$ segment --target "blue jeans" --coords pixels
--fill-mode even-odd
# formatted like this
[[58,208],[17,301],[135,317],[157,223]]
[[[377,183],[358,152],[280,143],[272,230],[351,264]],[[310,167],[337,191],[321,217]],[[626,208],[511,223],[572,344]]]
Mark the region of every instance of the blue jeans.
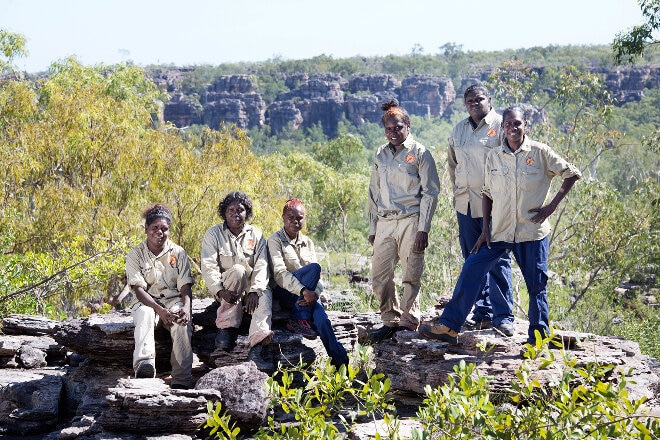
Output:
[[535,339],[534,331],[538,330],[543,337],[549,335],[549,314],[546,288],[548,277],[548,237],[539,240],[518,243],[500,242],[493,242],[489,250],[484,244],[476,254],[470,254],[465,262],[453,293],[452,298],[446,306],[438,321],[455,331],[460,330],[471,309],[478,292],[482,291],[486,280],[485,276],[498,262],[505,253],[512,252],[522,272],[529,295],[529,314],[528,342],[534,343]]
[[[278,300],[282,308],[290,309],[290,319],[297,320],[307,320],[318,334],[324,346],[332,364],[338,367],[343,364],[348,364],[348,356],[346,350],[337,339],[330,321],[322,304],[318,300],[314,305],[308,306],[301,306],[296,303],[302,299],[302,296],[288,291],[278,285],[273,290],[273,299]],[[292,273],[294,277],[300,281],[307,289],[314,291],[320,279],[321,267],[318,263],[311,263],[308,265],[300,268]]]
[[[495,327],[503,323],[513,323],[514,319],[513,310],[514,306],[512,284],[511,258],[508,252],[503,254],[486,276],[484,288],[477,293],[474,305],[473,320],[478,321],[492,321]],[[466,216],[456,211],[459,230],[459,240],[463,258],[467,259],[470,253],[482,231],[482,218],[472,218],[469,204]]]

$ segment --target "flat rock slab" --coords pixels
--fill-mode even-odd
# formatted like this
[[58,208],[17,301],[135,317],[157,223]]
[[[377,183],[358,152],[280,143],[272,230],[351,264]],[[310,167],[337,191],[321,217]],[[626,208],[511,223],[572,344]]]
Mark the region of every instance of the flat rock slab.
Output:
[[[376,371],[383,373],[390,378],[393,388],[404,394],[408,393],[411,397],[424,394],[424,388],[427,384],[434,388],[446,384],[449,375],[454,373],[453,368],[462,361],[475,364],[480,374],[491,377],[489,384],[492,394],[511,392],[510,382],[515,379],[515,373],[524,361],[523,353],[527,337],[527,322],[516,321],[514,337],[505,337],[492,330],[464,331],[459,334],[457,344],[426,340],[416,332],[406,331],[396,333],[395,338],[374,345]],[[577,361],[578,367],[594,361],[615,366],[617,370],[626,374],[630,399],[645,397],[649,399],[646,405],[653,410],[660,408],[660,365],[656,359],[640,354],[638,343],[618,338],[558,330],[557,334],[566,356]],[[547,385],[562,375],[562,351],[554,348],[552,352],[557,360],[551,369],[538,370],[539,360],[531,361],[531,367],[536,379]]]
[[58,424],[60,413],[60,397],[62,393],[64,372],[56,370],[27,370],[5,369],[0,376],[0,433],[22,435],[46,432],[54,428]]
[[207,389],[197,390],[179,390],[171,389],[162,379],[153,379],[119,379],[115,387],[108,389],[107,401],[110,407],[100,417],[99,422],[105,430],[115,432],[126,432],[147,434],[170,433],[194,433],[202,422],[206,421],[207,401],[221,401],[221,393],[216,390]]

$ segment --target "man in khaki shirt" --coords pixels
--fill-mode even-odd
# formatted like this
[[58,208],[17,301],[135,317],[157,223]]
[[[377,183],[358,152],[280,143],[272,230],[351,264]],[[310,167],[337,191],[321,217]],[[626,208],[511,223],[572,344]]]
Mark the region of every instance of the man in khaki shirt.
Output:
[[[502,143],[501,116],[492,108],[491,97],[488,89],[481,85],[475,84],[468,87],[464,93],[464,103],[469,115],[455,126],[449,139],[448,156],[448,169],[453,189],[453,199],[459,230],[459,242],[463,256],[466,260],[482,231],[482,203],[481,190],[484,184],[484,167],[487,154]],[[507,335],[513,334],[513,294],[511,278],[511,262],[509,253],[505,253],[493,268],[486,276],[486,282],[483,290],[477,294],[472,319],[467,319],[464,327],[472,329],[486,329],[494,326]]]
[[[512,251],[521,270],[530,296],[528,313],[529,319],[527,342],[534,344],[538,337],[546,337],[550,334],[547,296],[548,246],[549,223],[547,219],[581,176],[580,171],[554,152],[549,146],[529,139],[525,134],[527,123],[524,112],[521,107],[509,107],[504,111],[502,125],[506,139],[502,146],[488,154],[485,167],[485,182],[482,194],[483,224],[482,233],[463,267],[452,297],[435,324],[420,326],[419,332],[425,337],[457,344],[457,335],[469,312],[477,293],[483,288],[486,273],[492,268],[503,254]],[[561,188],[549,204],[543,205],[548,194],[552,178],[558,176],[564,179]],[[492,213],[492,232],[489,226]]]
[[[410,119],[406,111],[398,105],[396,99],[382,105],[385,112],[381,121],[389,142],[378,149],[374,160],[369,189],[370,232],[369,241],[373,246],[372,269],[372,286],[375,296],[379,299],[381,316],[384,326],[369,335],[370,342],[375,343],[391,337],[401,329],[416,330],[419,323],[419,312],[418,299],[431,220],[436,208],[440,185],[435,161],[429,151],[422,145],[414,140],[410,132]],[[403,293],[400,302],[397,297],[394,281],[394,269],[399,260],[402,265],[402,275]]]

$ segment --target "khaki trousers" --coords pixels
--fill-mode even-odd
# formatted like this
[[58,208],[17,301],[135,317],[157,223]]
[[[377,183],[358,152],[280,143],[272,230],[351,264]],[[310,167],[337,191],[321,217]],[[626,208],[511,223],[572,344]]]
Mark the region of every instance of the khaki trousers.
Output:
[[[372,287],[375,295],[379,300],[381,317],[383,324],[391,327],[403,326],[416,330],[419,324],[419,303],[418,298],[423,270],[425,253],[412,252],[418,227],[418,214],[401,219],[378,219],[375,238],[373,246],[372,267]],[[400,302],[398,298],[394,280],[395,265],[401,261],[403,293]]]
[[[157,325],[163,325],[154,309],[138,302],[131,307],[135,331],[134,329],[135,348],[133,354],[133,369],[137,369],[139,363],[144,360],[154,362],[156,353],[155,348],[154,331]],[[191,385],[191,375],[193,356],[191,344],[192,330],[192,322],[184,326],[175,323],[164,327],[169,330],[173,343],[170,361],[172,369],[172,384]],[[183,305],[179,297],[174,297],[159,300],[163,306],[172,311],[178,311]]]
[[[249,332],[249,339],[250,347],[257,345],[267,337],[273,334],[271,330],[272,306],[272,294],[270,289],[266,289],[259,298],[259,303],[252,316]],[[220,300],[220,305],[217,310],[216,323],[217,328],[236,328],[240,327],[242,321],[244,310],[242,301],[233,304]],[[249,286],[246,268],[242,265],[236,264],[222,274],[222,282],[225,289],[240,292],[245,296]]]

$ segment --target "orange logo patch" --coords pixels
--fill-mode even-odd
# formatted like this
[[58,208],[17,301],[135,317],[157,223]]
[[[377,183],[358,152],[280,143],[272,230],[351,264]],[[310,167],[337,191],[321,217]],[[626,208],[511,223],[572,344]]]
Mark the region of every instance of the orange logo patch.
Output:
[[533,157],[529,156],[526,160],[526,164],[530,166],[533,166],[535,162]]
[[169,263],[171,267],[175,267],[177,261],[176,256],[172,255],[170,255],[169,259]]
[[408,154],[405,158],[405,162],[409,164],[414,163],[415,161],[415,156],[412,154]]
[[497,135],[497,130],[494,128],[490,128],[487,133],[488,138],[489,137],[493,137]]
[[253,248],[254,246],[254,241],[253,239],[249,239],[248,238],[247,243],[248,248]]

